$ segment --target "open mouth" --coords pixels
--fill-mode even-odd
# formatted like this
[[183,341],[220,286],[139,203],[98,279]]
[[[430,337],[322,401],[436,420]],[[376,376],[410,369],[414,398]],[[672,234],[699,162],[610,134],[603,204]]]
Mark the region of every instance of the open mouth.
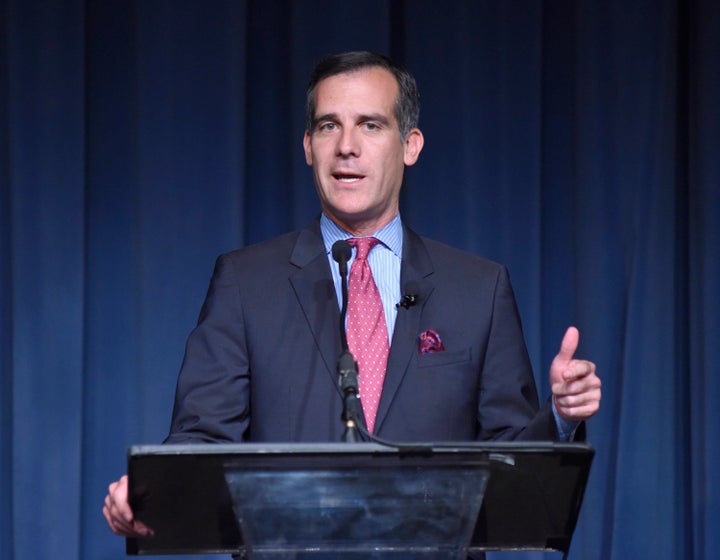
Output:
[[350,173],[343,173],[337,172],[339,173],[333,173],[332,175],[335,180],[341,183],[350,184],[355,183],[363,179],[365,177],[362,175]]

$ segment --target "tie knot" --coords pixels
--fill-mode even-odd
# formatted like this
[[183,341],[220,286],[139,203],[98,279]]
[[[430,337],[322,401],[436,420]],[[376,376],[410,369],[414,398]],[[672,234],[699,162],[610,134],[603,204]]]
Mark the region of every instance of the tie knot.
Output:
[[348,243],[352,246],[356,247],[357,251],[356,259],[363,260],[367,258],[369,252],[375,245],[379,243],[379,239],[372,237],[364,237],[362,238],[352,238],[348,239]]

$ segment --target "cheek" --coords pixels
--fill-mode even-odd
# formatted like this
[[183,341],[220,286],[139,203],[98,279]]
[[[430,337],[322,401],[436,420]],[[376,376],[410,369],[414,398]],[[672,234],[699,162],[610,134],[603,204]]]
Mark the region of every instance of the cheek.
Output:
[[402,180],[404,168],[403,160],[396,157],[388,157],[384,163],[383,172],[385,185],[388,190],[396,189]]

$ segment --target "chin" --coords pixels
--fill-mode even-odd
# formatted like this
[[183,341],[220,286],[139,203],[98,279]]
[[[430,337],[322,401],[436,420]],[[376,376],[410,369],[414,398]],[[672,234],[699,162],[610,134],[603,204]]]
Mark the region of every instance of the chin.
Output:
[[328,209],[335,215],[339,217],[353,219],[364,218],[372,214],[372,207],[364,201],[357,201],[341,200],[336,204],[332,204],[328,205]]

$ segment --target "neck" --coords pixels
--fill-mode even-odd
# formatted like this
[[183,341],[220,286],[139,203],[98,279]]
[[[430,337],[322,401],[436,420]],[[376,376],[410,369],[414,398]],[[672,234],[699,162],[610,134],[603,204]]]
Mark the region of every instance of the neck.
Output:
[[397,209],[392,216],[383,219],[361,220],[344,220],[339,217],[330,215],[326,213],[326,216],[331,220],[339,227],[349,233],[354,237],[364,237],[371,236],[385,227],[398,215]]

